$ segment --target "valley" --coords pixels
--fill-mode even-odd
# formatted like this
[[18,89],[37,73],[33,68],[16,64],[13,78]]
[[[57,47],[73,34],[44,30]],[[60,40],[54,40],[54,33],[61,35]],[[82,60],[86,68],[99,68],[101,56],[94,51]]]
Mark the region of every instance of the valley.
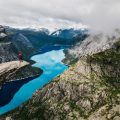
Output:
[[[4,28],[3,28],[6,35],[4,39],[2,37],[0,42],[1,48],[0,46],[1,52],[1,64],[12,63],[13,60],[18,60],[18,53],[20,50],[23,54],[24,60],[29,61],[29,66],[28,63],[25,67],[18,69],[20,70],[15,70],[11,68],[6,73],[2,74],[1,75],[1,82],[0,99],[1,97],[0,106],[0,113],[1,115],[17,107],[23,103],[24,102],[31,98],[35,91],[39,89],[50,82],[54,78],[60,74],[68,67],[61,62],[65,57],[63,51],[63,50],[71,47],[76,42],[72,42],[77,40],[74,38],[70,39],[63,37],[56,36],[52,37],[52,34],[50,35],[43,31],[36,31],[27,29],[19,30],[7,27]],[[18,98],[21,99],[21,95],[19,94],[24,94],[25,98],[19,101],[18,102]],[[82,40],[86,37],[83,33],[83,36],[77,34],[81,37],[80,40]],[[33,58],[35,57],[34,56],[38,56],[38,60]],[[58,59],[56,56],[59,54],[59,55]],[[12,74],[10,72],[15,73],[11,75]],[[73,32],[77,32],[75,31],[73,30]],[[48,61],[44,61],[48,59]],[[33,57],[31,58],[32,55]],[[46,56],[45,58],[43,57]],[[30,65],[33,64],[32,66]]]
[[[32,67],[43,70],[40,75],[31,80],[25,80],[26,82],[21,81],[21,83],[10,83],[11,87],[15,85],[19,86],[16,90],[14,87],[13,91],[15,91],[12,95],[12,97],[9,97],[10,101],[8,101],[0,108],[1,120],[9,119],[12,120],[62,120],[119,120],[120,116],[120,90],[119,92],[120,84],[120,36],[119,32],[116,32],[115,35],[107,36],[103,34],[90,35],[85,33],[84,35],[78,34],[77,38],[68,39],[66,34],[68,33],[74,36],[73,32],[70,28],[70,32],[64,31],[59,30],[50,35],[46,32],[39,33],[31,30],[21,30],[12,29],[15,35],[13,38],[13,34],[8,37],[13,40],[12,44],[15,48],[14,51],[22,51],[26,57],[25,59],[32,63],[31,69]],[[31,51],[25,51],[23,44]],[[5,84],[4,87],[7,86],[9,89],[9,84]],[[17,45],[20,41],[21,46]],[[20,35],[16,32],[20,31]],[[41,40],[38,38],[42,36]],[[6,96],[8,93],[6,91]],[[62,32],[66,32],[63,34]]]

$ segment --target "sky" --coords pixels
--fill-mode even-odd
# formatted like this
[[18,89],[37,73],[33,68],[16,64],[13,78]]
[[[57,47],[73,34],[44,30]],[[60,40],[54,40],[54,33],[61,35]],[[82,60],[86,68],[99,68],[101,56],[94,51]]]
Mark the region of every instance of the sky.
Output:
[[45,27],[50,29],[54,28],[63,27],[74,27],[79,28],[84,26],[84,27],[88,26],[91,30],[96,31],[110,31],[114,29],[119,28],[120,26],[119,21],[120,23],[120,0],[0,0],[0,24],[5,25],[20,27]]

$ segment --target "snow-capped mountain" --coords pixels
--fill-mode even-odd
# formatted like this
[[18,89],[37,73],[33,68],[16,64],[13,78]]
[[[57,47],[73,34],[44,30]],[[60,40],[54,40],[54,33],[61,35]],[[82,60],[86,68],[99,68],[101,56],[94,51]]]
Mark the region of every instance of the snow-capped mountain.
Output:
[[43,46],[47,44],[59,44],[72,45],[79,41],[80,41],[84,40],[87,36],[88,32],[88,30],[84,28],[69,28],[57,29],[53,32],[51,34],[51,30],[44,28],[17,28],[5,27],[6,29],[6,33],[10,36],[11,36],[14,42],[17,40],[22,42],[24,44],[28,44],[28,41],[32,44],[33,48],[38,49]]
[[87,29],[77,29],[72,28],[68,29],[60,29],[56,31],[51,34],[52,36],[57,37],[68,39],[72,39],[82,35],[88,32]]

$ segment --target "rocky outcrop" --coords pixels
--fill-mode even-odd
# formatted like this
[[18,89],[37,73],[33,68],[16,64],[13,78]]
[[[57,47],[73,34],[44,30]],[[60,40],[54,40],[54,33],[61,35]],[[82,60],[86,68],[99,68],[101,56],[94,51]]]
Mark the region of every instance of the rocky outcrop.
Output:
[[11,42],[7,42],[3,43],[4,42],[0,43],[0,63],[7,62],[15,60],[18,60],[17,53],[14,51],[16,51],[14,46],[13,46]]
[[4,27],[0,25],[0,41],[3,40],[4,40],[4,39],[7,35],[5,31],[5,28]]
[[7,36],[0,38],[0,63],[5,62],[16,60],[17,60],[17,57],[19,56],[17,56],[20,50],[23,54],[23,56],[25,60],[29,60],[29,58],[35,51],[36,53],[36,49],[34,48],[32,44],[27,37],[26,38],[23,34],[19,33],[14,33],[14,31],[8,31],[6,27],[0,26],[0,34],[4,34],[3,33]]
[[0,64],[0,89],[2,85],[6,82],[18,80],[24,79],[30,77],[31,77],[31,79],[36,77],[42,73],[43,71],[40,69],[33,67],[27,62],[24,61],[20,63],[19,61],[11,61],[13,62],[8,62]]
[[24,54],[24,58],[28,58],[27,59],[32,55],[30,54],[33,54],[36,50],[33,46],[31,42],[27,39],[28,38],[24,36],[24,35],[20,33],[18,34],[13,37],[11,41],[13,45],[17,50],[18,51],[22,51]]
[[90,36],[85,39],[87,40],[85,40],[81,43],[80,43],[73,47],[74,48],[69,50],[69,54],[73,55],[77,57],[85,56],[87,55],[91,55],[99,52],[104,51],[107,49],[109,49],[113,47],[114,43],[115,43],[120,40],[120,37],[118,32],[117,31],[112,35],[111,36],[109,35],[110,36],[101,33],[101,34],[90,35]]
[[[0,26],[0,36],[2,32],[3,33],[6,35],[4,38],[0,38],[0,64],[8,62],[17,61],[18,59],[18,53],[20,50],[23,54],[23,58],[28,61],[28,59],[35,50],[32,45],[31,43],[24,35],[20,34],[14,35],[12,37],[12,33],[6,31],[6,29],[2,26]],[[42,70],[38,69],[39,68],[34,68],[30,65],[26,65],[28,66],[21,68],[23,69],[13,69],[5,73],[1,74],[0,75],[0,86],[7,81],[19,79],[28,77],[29,76],[34,76],[42,73]],[[11,76],[11,72],[15,74],[13,74]],[[29,60],[30,64],[32,61]]]
[[68,120],[119,120],[120,118],[120,92],[119,88],[120,84],[120,42],[115,42],[117,43],[114,43],[113,47],[107,50],[92,55],[88,55],[80,58],[77,63],[73,64],[70,68],[61,75],[58,77],[51,83],[45,86],[40,90],[35,93],[31,100],[21,106],[15,110],[2,117],[1,120],[4,120],[7,116],[13,120]]
[[81,57],[91,55],[104,51],[108,49],[114,48],[114,44],[118,42],[119,42],[120,38],[120,34],[119,30],[116,30],[114,34],[110,35],[103,34],[101,33],[102,34],[89,35],[84,41],[80,42],[79,42],[74,46],[73,46],[69,49],[64,51],[66,56],[66,58],[62,61],[65,63],[69,65],[73,64],[81,58]]
[[22,62],[18,61],[10,61],[12,62],[8,62],[0,64],[0,75],[1,75],[10,71],[14,69],[19,69],[29,64],[29,63],[25,61],[20,61]]
[[11,76],[16,76],[14,75],[18,72],[16,71],[19,71],[26,66],[28,66],[29,63],[25,61],[22,61],[21,63],[18,61],[10,61],[12,62],[8,62],[0,64],[0,88],[2,84],[6,82],[11,80]]
[[0,26],[0,33],[3,34],[4,32],[5,36],[6,37],[2,37],[0,40],[0,63],[7,62],[11,61],[18,60],[17,55],[17,49],[12,43],[11,39],[10,39],[8,34],[6,32],[5,28],[2,26]]

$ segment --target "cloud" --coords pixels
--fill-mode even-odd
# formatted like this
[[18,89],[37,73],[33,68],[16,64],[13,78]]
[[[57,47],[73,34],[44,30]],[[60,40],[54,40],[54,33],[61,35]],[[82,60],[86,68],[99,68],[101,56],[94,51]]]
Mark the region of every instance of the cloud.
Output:
[[24,26],[40,26],[38,27],[45,26],[53,26],[57,27],[58,22],[58,26],[62,26],[62,24],[68,25],[73,24],[76,26],[78,25],[79,27],[80,23],[90,26],[91,30],[109,31],[120,27],[119,20],[120,22],[120,0],[0,0],[0,23],[5,25]]

